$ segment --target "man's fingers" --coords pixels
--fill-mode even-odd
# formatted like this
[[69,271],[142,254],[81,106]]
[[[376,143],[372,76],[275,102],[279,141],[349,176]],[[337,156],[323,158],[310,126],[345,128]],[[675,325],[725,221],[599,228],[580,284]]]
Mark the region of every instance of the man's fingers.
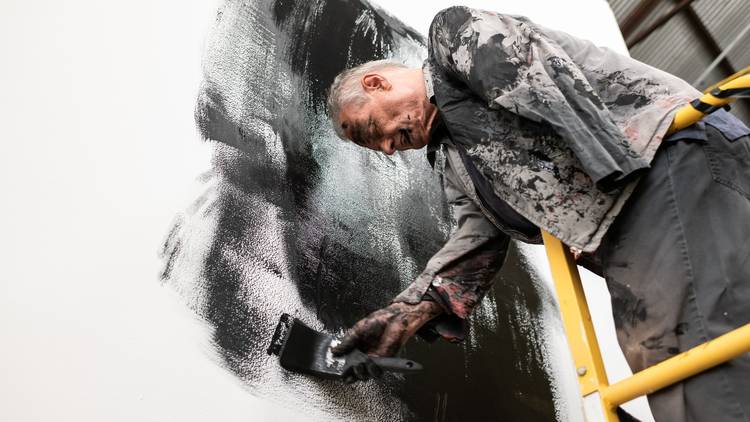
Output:
[[365,364],[368,372],[371,378],[379,378],[382,374],[383,372],[381,368],[371,360],[368,360]]
[[347,333],[343,339],[341,339],[340,343],[331,349],[334,356],[338,356],[346,354],[357,348],[360,338],[359,333],[354,329],[350,329]]
[[355,349],[358,349],[364,352],[368,352],[378,346],[383,332],[387,326],[387,322],[380,320],[378,316],[380,311],[376,311],[369,316],[361,320],[350,329],[338,345],[332,348],[333,354],[337,356],[349,353]]
[[401,347],[409,338],[403,326],[397,323],[393,323],[388,326],[383,334],[382,339],[372,353],[373,355],[383,357],[391,357],[397,355]]
[[364,362],[362,362],[352,367],[354,373],[356,378],[362,381],[365,381],[369,379],[369,374],[366,366]]
[[384,342],[380,344],[378,348],[371,353],[371,355],[379,357],[391,357],[396,356],[399,352],[401,348],[400,342],[396,341],[397,342]]
[[399,342],[394,342],[389,344],[386,348],[385,355],[387,357],[391,357],[396,356],[399,352],[401,348],[401,343]]

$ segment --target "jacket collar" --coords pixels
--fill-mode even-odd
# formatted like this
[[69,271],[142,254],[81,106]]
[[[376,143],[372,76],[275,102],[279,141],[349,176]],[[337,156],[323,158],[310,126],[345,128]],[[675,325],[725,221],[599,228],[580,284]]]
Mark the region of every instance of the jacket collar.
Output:
[[[438,125],[432,132],[430,136],[430,140],[426,148],[426,155],[431,167],[434,168],[435,159],[436,153],[440,148],[442,144],[450,144],[451,142],[446,128],[441,117],[439,118]],[[436,104],[431,66],[428,60],[425,60],[422,67],[423,75],[425,86],[426,94],[431,104]]]

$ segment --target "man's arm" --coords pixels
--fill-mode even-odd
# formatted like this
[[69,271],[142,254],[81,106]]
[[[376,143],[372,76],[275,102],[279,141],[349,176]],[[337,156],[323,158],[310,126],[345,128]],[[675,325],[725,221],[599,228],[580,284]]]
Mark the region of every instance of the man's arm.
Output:
[[580,161],[586,172],[602,190],[608,191],[629,180],[629,176],[649,165],[630,148],[625,136],[615,123],[609,110],[578,66],[555,40],[545,34],[544,30],[524,18],[498,14],[461,7],[453,7],[442,11],[435,18],[430,29],[430,56],[435,65],[466,86],[491,107],[500,107],[533,121],[547,123],[564,139]]
[[[389,306],[374,312],[360,321],[350,330],[334,352],[342,355],[356,348],[366,353],[377,356],[392,356],[426,323],[437,316],[446,315],[465,320],[491,287],[494,278],[504,262],[510,238],[500,231],[486,219],[477,205],[465,194],[465,188],[448,163],[445,173],[445,190],[448,201],[453,210],[457,226],[448,241],[430,260],[424,270],[410,286],[395,298]],[[429,288],[436,300],[428,300],[425,296]]]

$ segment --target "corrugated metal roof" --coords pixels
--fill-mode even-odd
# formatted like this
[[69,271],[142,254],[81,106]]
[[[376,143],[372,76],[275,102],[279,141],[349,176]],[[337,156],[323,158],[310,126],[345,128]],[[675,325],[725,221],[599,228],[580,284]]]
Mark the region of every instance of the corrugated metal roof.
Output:
[[[706,38],[689,14],[691,8],[721,50],[725,50],[750,23],[750,0],[694,0],[690,5],[676,14],[660,27],[630,49],[631,56],[648,64],[671,73],[693,83],[716,58],[717,52],[712,50]],[[630,36],[630,40],[647,30],[651,25],[683,2],[676,0],[656,0],[648,14],[637,25]],[[750,45],[750,32],[748,32],[727,55],[727,60],[736,71],[750,66],[750,50],[745,46]],[[621,26],[637,9],[639,5],[649,0],[607,0],[611,7]],[[728,69],[724,66],[718,66],[695,88],[702,89],[728,76]],[[734,113],[750,123],[750,106],[747,100],[741,100],[734,107]]]

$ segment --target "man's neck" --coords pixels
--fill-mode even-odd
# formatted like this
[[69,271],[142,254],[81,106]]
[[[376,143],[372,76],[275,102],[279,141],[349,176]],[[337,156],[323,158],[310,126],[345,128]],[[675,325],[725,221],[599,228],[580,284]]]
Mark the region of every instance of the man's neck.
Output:
[[425,105],[426,125],[428,132],[431,136],[435,130],[439,126],[440,118],[437,107],[433,104],[431,102],[427,101]]

